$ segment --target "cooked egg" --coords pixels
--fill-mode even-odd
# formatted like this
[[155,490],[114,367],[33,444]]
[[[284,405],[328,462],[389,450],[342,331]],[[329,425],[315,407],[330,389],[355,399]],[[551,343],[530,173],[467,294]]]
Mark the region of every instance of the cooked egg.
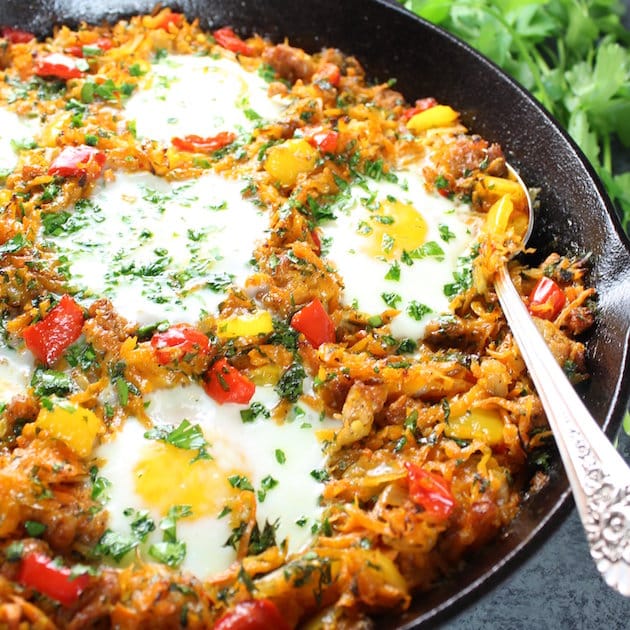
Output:
[[[190,515],[177,521],[177,540],[186,544],[186,553],[180,566],[201,578],[226,569],[236,558],[234,532],[240,524],[238,495],[244,489],[256,509],[256,519],[261,532],[267,522],[274,527],[276,542],[286,541],[289,553],[302,549],[312,538],[321,516],[319,499],[323,486],[319,473],[325,466],[323,443],[317,436],[338,425],[336,421],[324,419],[306,404],[298,403],[283,423],[278,423],[263,413],[245,422],[239,413],[249,407],[235,404],[219,405],[206,395],[201,386],[193,385],[155,392],[147,397],[149,414],[155,427],[178,426],[185,418],[192,425],[199,425],[208,444],[206,451],[212,458],[195,458],[199,452],[145,437],[147,429],[133,418],[128,419],[121,430],[97,450],[96,455],[102,463],[99,474],[111,483],[108,490],[109,529],[123,538],[130,535],[130,514],[138,510],[146,510],[157,527],[140,547],[142,556],[151,561],[150,547],[162,540],[162,533],[157,526],[174,506],[189,506]],[[270,411],[279,400],[272,388],[258,387],[252,401]]]
[[256,242],[264,238],[267,220],[264,214],[250,202],[242,198],[243,183],[210,172],[196,180],[170,182],[147,173],[117,173],[115,181],[102,181],[89,200],[80,200],[67,215],[43,216],[44,239],[66,256],[70,282],[81,289],[85,297],[102,295],[110,298],[120,314],[142,325],[164,320],[194,322],[198,320],[202,311],[212,312],[225,297],[225,289],[233,283],[241,284],[251,271],[249,264]]
[[0,403],[7,403],[16,395],[21,394],[26,392],[27,387],[30,382],[34,364],[33,357],[30,352],[20,353],[5,345],[0,347]]
[[245,71],[237,61],[225,58],[168,55],[159,61],[154,62],[139,89],[128,101],[125,108],[126,119],[135,120],[137,136],[157,140],[167,144],[174,138],[192,134],[208,138],[222,131],[251,130],[260,119],[276,119],[284,106],[281,100],[267,96],[268,84],[254,72]]
[[428,193],[420,174],[410,171],[400,171],[389,181],[366,180],[350,187],[344,201],[338,205],[337,218],[322,225],[323,236],[329,244],[328,259],[333,262],[344,281],[343,303],[375,317],[393,307],[399,312],[391,322],[391,332],[395,337],[418,339],[423,337],[427,322],[448,311],[450,299],[445,293],[445,287],[454,281],[453,274],[461,269],[461,258],[467,256],[478,232],[480,221],[466,204]]
[[38,122],[34,119],[25,118],[20,116],[15,113],[4,108],[0,107],[0,171],[11,171],[17,163],[19,147],[22,145],[27,146],[33,141],[33,136],[38,126]]

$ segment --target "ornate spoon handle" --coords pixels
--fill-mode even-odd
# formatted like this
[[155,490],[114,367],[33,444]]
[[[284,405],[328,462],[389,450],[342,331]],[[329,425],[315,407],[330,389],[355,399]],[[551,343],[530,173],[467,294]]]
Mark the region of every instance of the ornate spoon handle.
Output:
[[495,282],[496,293],[544,407],[572,488],[576,505],[586,532],[591,554],[597,567],[607,584],[626,596],[630,596],[630,469],[599,427],[579,398],[541,336],[511,280],[507,267],[503,266],[498,272]]

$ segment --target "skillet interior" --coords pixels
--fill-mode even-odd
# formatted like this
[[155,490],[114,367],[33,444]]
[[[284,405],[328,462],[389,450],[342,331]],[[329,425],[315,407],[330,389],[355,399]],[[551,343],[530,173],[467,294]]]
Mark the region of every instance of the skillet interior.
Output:
[[[291,43],[312,52],[329,45],[356,55],[374,80],[382,81],[394,76],[398,81],[396,87],[410,100],[431,95],[461,111],[467,125],[488,139],[501,143],[509,160],[531,186],[541,187],[541,208],[532,241],[540,257],[552,250],[580,254],[592,252],[592,281],[599,294],[598,324],[588,340],[591,380],[580,390],[586,405],[611,437],[618,427],[630,392],[630,365],[628,359],[628,329],[630,325],[630,247],[601,184],[579,150],[535,101],[496,67],[457,40],[385,0],[264,0],[182,0],[168,3],[174,10],[183,10],[189,18],[199,17],[203,27],[213,27],[230,24],[245,34],[255,31],[277,41],[289,36]],[[570,504],[567,478],[556,461],[548,487],[527,502],[505,536],[483,552],[457,578],[427,595],[416,599],[404,619],[384,620],[378,627],[414,628],[445,613],[480,588],[499,578],[525,548],[533,548],[541,531],[557,521]],[[6,0],[0,4],[0,23],[34,31],[39,35],[49,34],[55,24],[67,23],[111,21],[140,12],[151,12],[154,0]]]

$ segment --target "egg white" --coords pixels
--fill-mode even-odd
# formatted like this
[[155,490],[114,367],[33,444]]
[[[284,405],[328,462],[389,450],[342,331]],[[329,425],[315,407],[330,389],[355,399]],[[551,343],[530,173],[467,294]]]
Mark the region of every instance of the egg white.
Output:
[[5,345],[0,345],[0,403],[7,403],[15,396],[21,394],[25,394],[31,379],[34,367],[34,360],[32,355],[28,352],[21,353]]
[[[276,539],[279,543],[286,539],[289,553],[297,552],[313,538],[312,528],[319,520],[323,511],[318,501],[324,485],[312,476],[311,472],[326,467],[323,445],[316,435],[318,431],[338,426],[338,422],[322,417],[306,404],[300,404],[282,424],[261,415],[252,422],[243,422],[240,412],[248,406],[233,404],[219,405],[205,394],[201,387],[195,384],[155,392],[148,396],[148,412],[156,427],[166,424],[177,426],[184,419],[201,427],[210,445],[208,452],[223,470],[240,470],[248,478],[256,492],[256,514],[261,531],[266,523],[277,524]],[[138,493],[138,463],[152,442],[144,437],[146,428],[133,418],[129,418],[120,432],[98,448],[95,454],[101,462],[99,474],[112,483],[108,490],[109,529],[123,536],[129,535],[129,519],[123,513],[128,508],[147,509],[157,525],[165,513]],[[236,551],[226,543],[233,529],[229,514],[220,517],[222,492],[220,488],[209,485],[201,491],[211,496],[218,492],[216,513],[202,516],[192,515],[177,522],[177,539],[187,544],[187,553],[181,567],[202,578],[226,569],[236,558]],[[252,401],[261,402],[270,411],[279,399],[271,387],[258,387]],[[173,471],[167,459],[156,466],[163,472],[164,487],[171,483]],[[160,540],[161,532],[154,531],[140,550],[148,561],[147,550],[151,544]],[[278,482],[260,498],[257,492],[268,475]],[[189,463],[191,470],[200,463]],[[277,456],[279,450],[285,458]]]
[[[395,308],[400,311],[390,324],[391,334],[398,338],[422,339],[429,321],[448,311],[450,299],[444,293],[444,286],[453,282],[453,272],[460,268],[459,258],[469,254],[478,234],[480,221],[466,204],[427,192],[422,176],[415,170],[395,171],[396,181],[366,179],[349,187],[342,203],[337,204],[336,218],[322,225],[323,237],[329,248],[327,256],[336,268],[345,283],[341,302],[375,317],[391,307],[383,299],[383,294],[396,294],[399,298]],[[386,252],[387,246],[395,246],[396,238],[405,238],[413,226],[397,223],[394,215],[392,225],[378,226],[371,217],[383,214],[381,204],[397,202],[410,206],[426,226],[426,235],[416,244],[436,243],[443,254],[412,259],[412,264],[406,264],[400,255],[392,257]],[[410,316],[409,310],[412,300],[425,306],[430,310],[420,317]],[[373,241],[376,226],[388,233],[389,245]],[[399,269],[399,280],[387,278],[393,265]]]
[[142,138],[152,139],[168,144],[173,137],[180,137],[191,134],[208,137],[223,131],[251,130],[259,119],[276,119],[285,106],[280,98],[267,96],[268,83],[255,73],[247,71],[235,60],[210,56],[168,55],[164,59],[154,62],[150,72],[145,76],[140,88],[127,102],[125,109],[126,119],[135,120],[137,135]]
[[33,118],[25,118],[0,106],[0,170],[5,171],[11,171],[16,166],[18,159],[18,152],[13,143],[32,140],[35,133],[39,127],[39,123],[37,119]]
[[265,214],[240,194],[244,183],[209,172],[198,179],[172,183],[148,173],[117,173],[114,181],[101,181],[88,202],[82,201],[72,209],[73,216],[67,227],[45,238],[51,246],[67,257],[70,282],[83,290],[84,297],[107,296],[122,316],[143,325],[163,320],[196,322],[203,311],[212,312],[225,297],[225,287],[217,287],[216,280],[228,278],[240,285],[251,272],[249,262],[257,242],[263,239],[267,223]]

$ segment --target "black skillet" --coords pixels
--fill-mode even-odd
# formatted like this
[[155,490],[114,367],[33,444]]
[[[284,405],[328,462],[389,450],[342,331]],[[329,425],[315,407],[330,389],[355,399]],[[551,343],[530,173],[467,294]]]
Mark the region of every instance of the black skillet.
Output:
[[[630,326],[630,247],[601,184],[577,147],[534,100],[495,66],[457,40],[385,0],[174,0],[169,6],[199,19],[203,28],[231,25],[244,35],[257,32],[279,42],[287,36],[292,44],[313,52],[330,45],[357,56],[374,82],[397,78],[396,86],[410,101],[430,95],[457,108],[470,128],[503,147],[508,159],[529,185],[541,188],[541,207],[531,242],[542,256],[551,251],[575,254],[593,253],[591,281],[599,293],[598,323],[587,339],[591,380],[580,390],[586,405],[610,437],[620,425],[630,390],[630,362],[628,358],[628,330]],[[378,627],[414,628],[447,615],[478,590],[501,579],[525,550],[534,551],[541,532],[560,520],[570,505],[568,482],[558,460],[551,470],[551,482],[541,493],[527,500],[519,515],[504,536],[476,556],[458,576],[427,595],[418,596],[404,617],[379,620]],[[33,31],[41,36],[50,34],[55,24],[110,21],[153,10],[154,0],[5,0],[0,3],[0,24]]]

